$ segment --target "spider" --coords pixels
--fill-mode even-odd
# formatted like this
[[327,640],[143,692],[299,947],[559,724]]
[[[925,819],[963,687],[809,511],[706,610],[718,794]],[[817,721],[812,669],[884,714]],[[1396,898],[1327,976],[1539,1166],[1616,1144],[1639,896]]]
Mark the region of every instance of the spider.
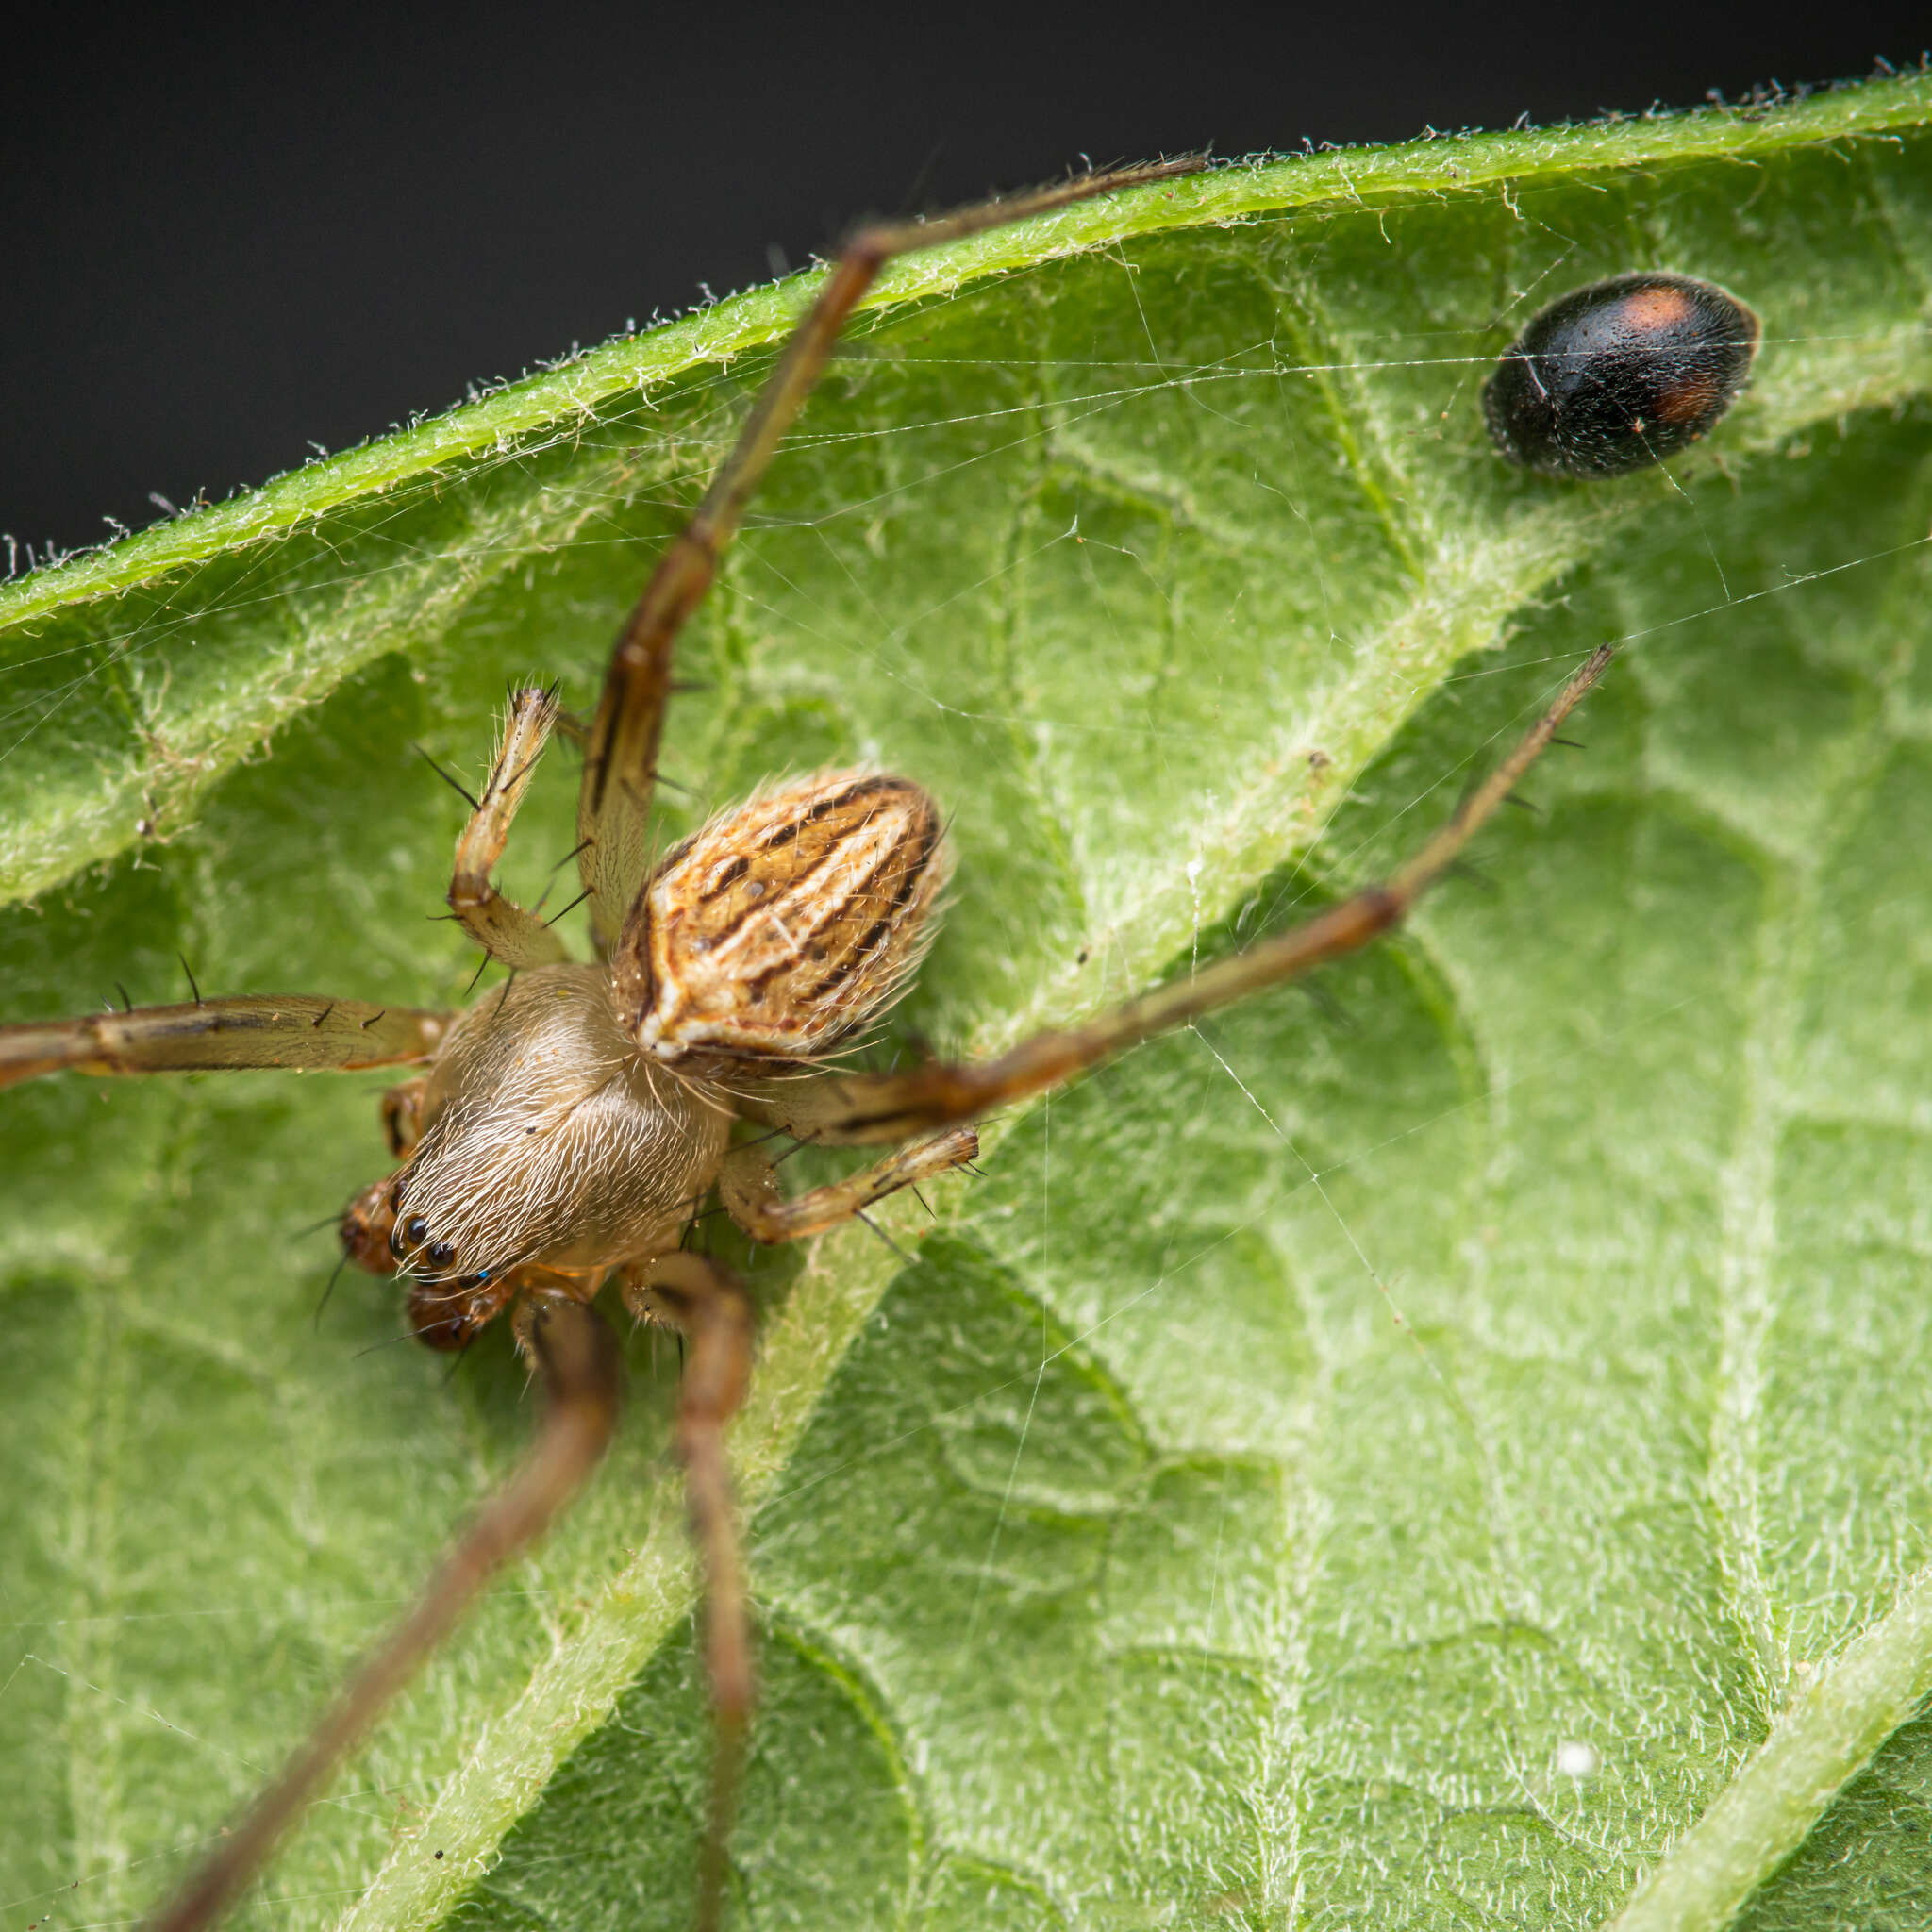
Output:
[[[339,1224],[344,1257],[401,1284],[409,1325],[432,1348],[458,1351],[503,1313],[548,1396],[538,1441],[523,1467],[456,1540],[410,1612],[363,1664],[308,1741],[152,1924],[175,1932],[210,1925],[267,1860],[279,1835],[496,1570],[551,1524],[600,1458],[616,1424],[617,1344],[592,1303],[611,1281],[633,1317],[676,1330],[689,1347],[674,1434],[704,1584],[704,1641],[717,1740],[695,1921],[715,1927],[722,1910],[727,1840],[756,1688],[724,1430],[746,1391],[756,1340],[751,1302],[732,1271],[684,1244],[709,1192],[754,1241],[783,1243],[817,1234],[976,1153],[975,1119],[1054,1089],[1124,1049],[1364,945],[1397,923],[1506,798],[1610,660],[1607,645],[1584,663],[1521,742],[1405,867],[1301,924],[1074,1027],[1039,1033],[993,1059],[871,1074],[841,1067],[837,1056],[906,989],[931,938],[949,864],[940,807],[913,779],[870,769],[834,770],[764,787],[652,864],[646,825],[679,630],[702,599],[760,478],[858,301],[888,259],[1087,198],[1164,180],[1205,165],[1193,158],[1104,173],[921,224],[863,228],[841,250],[697,510],[661,557],[613,651],[593,719],[573,726],[549,689],[513,692],[487,783],[458,841],[447,900],[454,917],[510,976],[458,1014],[318,996],[242,996],[0,1028],[0,1085],[65,1070],[108,1074],[251,1068],[423,1068],[383,1097],[394,1169],[352,1199]],[[490,883],[537,761],[558,728],[583,739],[576,859],[598,960],[573,962],[553,929]],[[823,1144],[888,1145],[893,1151],[848,1177],[786,1199],[758,1140],[731,1141],[738,1121]]]

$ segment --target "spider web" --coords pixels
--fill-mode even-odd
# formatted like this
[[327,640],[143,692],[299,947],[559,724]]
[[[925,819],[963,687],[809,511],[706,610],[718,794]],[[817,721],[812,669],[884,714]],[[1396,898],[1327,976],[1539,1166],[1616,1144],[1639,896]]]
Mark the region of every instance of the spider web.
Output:
[[[661,813],[667,838],[774,773],[863,756],[920,775],[953,810],[960,883],[921,989],[874,1051],[984,1050],[1285,924],[1409,852],[1589,647],[1626,646],[1577,736],[1399,944],[1145,1050],[991,1134],[987,1178],[949,1189],[912,1267],[862,1233],[758,1260],[766,1359],[743,1438],[772,1714],[741,1838],[755,1908],[808,1922],[1454,1924],[1459,1912],[1580,1926],[1605,1919],[1848,1643],[1883,1624],[1928,1554],[1920,1155],[1925,769],[1925,176],[1917,147],[1768,167],[1744,217],[1732,167],[1255,219],[1223,232],[1136,241],[936,301],[861,334],[797,432],[687,650]],[[10,1491],[1,1680],[11,1912],[75,1927],[126,1919],[270,1765],[527,1431],[518,1372],[499,1346],[440,1387],[378,1285],[309,1318],[329,1261],[293,1233],[369,1177],[372,1084],[264,1081],[9,1093]],[[470,966],[436,910],[456,811],[408,747],[475,767],[505,678],[541,668],[584,709],[640,563],[701,487],[764,363],[751,355],[724,380],[704,370],[126,595],[19,631],[0,686],[0,758],[17,868],[119,855],[8,916],[8,1017],[178,996],[178,947],[212,991],[281,986],[444,1001]],[[267,1881],[260,1923],[334,1924],[379,1874],[359,1924],[429,1923],[515,1828],[468,1922],[679,1923],[705,1757],[676,1509],[659,1462],[670,1382],[637,1343],[635,1426],[583,1510],[437,1667]],[[1549,295],[1638,258],[1703,269],[1759,303],[1770,327],[1756,384],[1711,452],[1604,491],[1528,483],[1483,444],[1474,400],[1504,331]],[[1921,1775],[1909,1725],[1755,1909],[1768,1926],[1925,1877],[1900,1848],[1882,1792]],[[519,826],[508,884],[530,900],[573,841],[568,760],[555,757]],[[140,774],[98,809],[103,768]]]

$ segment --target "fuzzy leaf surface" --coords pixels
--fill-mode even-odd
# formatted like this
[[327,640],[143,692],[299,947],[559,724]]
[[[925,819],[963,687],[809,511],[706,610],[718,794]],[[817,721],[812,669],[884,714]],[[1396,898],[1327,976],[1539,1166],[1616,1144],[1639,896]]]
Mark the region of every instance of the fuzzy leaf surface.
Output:
[[[688,644],[666,758],[665,838],[776,773],[871,758],[929,784],[951,811],[959,871],[943,934],[892,1039],[983,1052],[1280,927],[1401,858],[1594,643],[1626,648],[1564,750],[1402,936],[1299,991],[1259,998],[995,1124],[985,1163],[884,1223],[744,1262],[764,1318],[758,1389],[735,1439],[760,1609],[765,1695],[733,1874],[744,1925],[1074,1926],[1796,1926],[1930,1913],[1932,1235],[1923,1177],[1932,1125],[1932,90],[1919,77],[1774,108],[1244,166],[1025,226],[895,270],[791,440]],[[435,1006],[458,1001],[475,961],[439,911],[461,807],[414,748],[475,775],[506,680],[541,673],[587,710],[622,613],[724,446],[806,289],[798,280],[730,301],[0,592],[0,1018],[183,997],[179,952],[208,991],[312,991]],[[1,1482],[0,1894],[22,1925],[134,1918],[257,1786],[529,1434],[523,1375],[494,1335],[459,1370],[399,1343],[393,1289],[330,1274],[329,1213],[383,1167],[372,1075],[43,1083],[1,1095]],[[624,1441],[572,1521],[491,1596],[296,1835],[237,1923],[268,1927],[676,1927],[686,1923],[707,1758],[678,1491],[665,1457],[675,1362],[635,1337]],[[1644,265],[1707,275],[1757,309],[1766,337],[1753,387],[1710,441],[1663,471],[1593,486],[1524,477],[1489,449],[1476,399],[1491,359],[1544,299]],[[574,760],[561,747],[536,781],[505,875],[528,899],[573,843]]]

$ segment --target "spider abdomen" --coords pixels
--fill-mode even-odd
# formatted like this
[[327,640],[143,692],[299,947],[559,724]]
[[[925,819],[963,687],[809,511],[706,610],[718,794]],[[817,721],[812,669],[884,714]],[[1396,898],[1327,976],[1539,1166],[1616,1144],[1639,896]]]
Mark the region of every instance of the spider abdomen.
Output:
[[658,866],[641,900],[643,932],[625,939],[648,950],[648,981],[634,1035],[643,1051],[669,1061],[707,1049],[791,1060],[808,1060],[836,1045],[901,993],[933,934],[930,915],[947,872],[942,822],[930,794],[902,776],[861,770],[825,772],[761,792],[714,819]]

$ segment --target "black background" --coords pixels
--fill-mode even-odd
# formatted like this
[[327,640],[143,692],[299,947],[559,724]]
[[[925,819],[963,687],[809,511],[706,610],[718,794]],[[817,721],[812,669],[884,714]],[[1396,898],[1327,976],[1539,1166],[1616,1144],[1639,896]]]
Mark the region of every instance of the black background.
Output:
[[155,520],[151,490],[179,503],[263,480],[322,446],[343,447],[495,378],[800,262],[860,214],[936,207],[1055,175],[1084,154],[1098,162],[1212,144],[1219,154],[1402,139],[1424,130],[1571,118],[1869,73],[1877,55],[1910,65],[1932,38],[1932,8],[1840,0],[1790,10],[1739,6],[1212,7],[1195,3],[1133,14],[1038,8],[554,8],[536,14],[309,9],[300,16],[72,17],[0,55],[0,169],[7,190],[7,290],[0,319],[0,525],[42,555]]

